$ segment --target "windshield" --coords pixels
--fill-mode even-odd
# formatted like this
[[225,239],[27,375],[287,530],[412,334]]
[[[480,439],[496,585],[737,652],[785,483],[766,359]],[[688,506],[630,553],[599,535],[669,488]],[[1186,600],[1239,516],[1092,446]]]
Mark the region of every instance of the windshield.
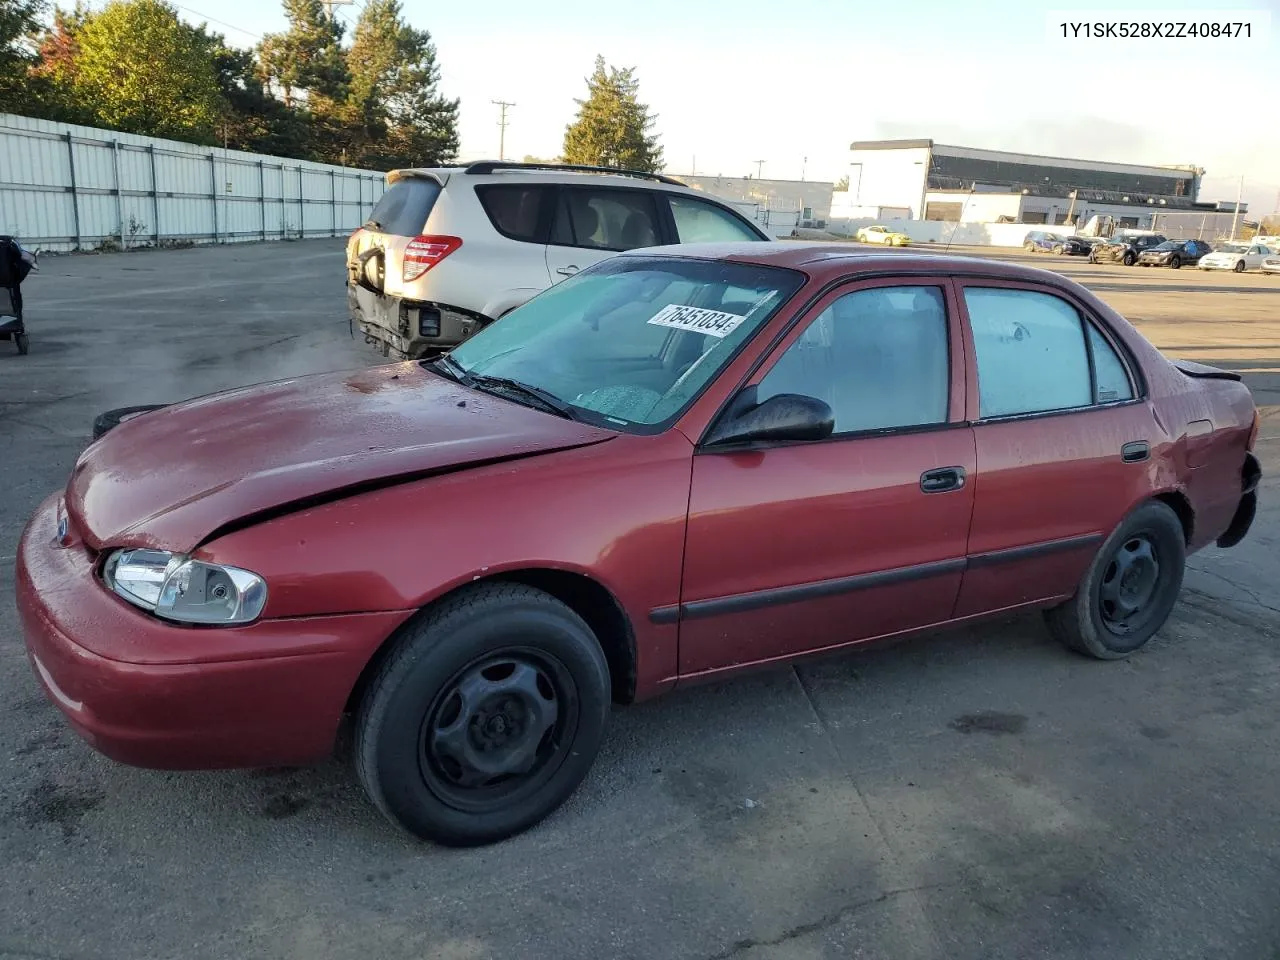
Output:
[[638,432],[652,432],[675,419],[746,341],[798,290],[805,277],[789,270],[747,264],[661,257],[618,257],[603,262],[547,290],[457,347],[449,356],[459,370],[467,375],[505,378],[543,391],[585,419]]
[[1170,251],[1178,249],[1183,245],[1179,242],[1170,241],[1166,241],[1157,245],[1152,248],[1153,251]]

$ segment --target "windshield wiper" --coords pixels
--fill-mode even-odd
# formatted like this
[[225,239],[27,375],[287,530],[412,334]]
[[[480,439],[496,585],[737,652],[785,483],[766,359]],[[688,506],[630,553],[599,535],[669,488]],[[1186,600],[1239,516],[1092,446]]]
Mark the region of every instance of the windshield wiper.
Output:
[[425,364],[450,379],[465,385],[470,385],[471,379],[470,374],[447,354],[443,354],[429,361]]
[[566,404],[553,394],[540,388],[507,378],[493,376],[469,374],[463,374],[467,378],[462,381],[466,385],[489,392],[505,392],[531,399],[541,408],[562,418],[574,420],[576,416]]

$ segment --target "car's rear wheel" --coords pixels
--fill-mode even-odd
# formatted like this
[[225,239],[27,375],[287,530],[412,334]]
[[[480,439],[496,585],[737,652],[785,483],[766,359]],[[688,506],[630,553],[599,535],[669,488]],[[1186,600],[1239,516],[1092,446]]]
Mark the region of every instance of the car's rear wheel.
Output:
[[1233,268],[1233,272],[1240,273],[1245,271],[1246,267],[1245,261],[1241,260],[1235,264]]
[[1122,659],[1137,651],[1163,626],[1174,606],[1182,583],[1185,564],[1185,545],[1183,528],[1175,513],[1164,503],[1150,502],[1132,512],[1106,540],[1080,583],[1076,595],[1065,604],[1047,611],[1045,615],[1051,633],[1071,649],[1101,659]]
[[1176,254],[1171,257],[1169,264],[1172,269],[1180,269],[1182,262],[1180,257]]
[[357,717],[356,770],[371,800],[392,821],[417,836],[448,845],[467,846],[500,840],[538,823],[567,799],[588,771],[600,745],[610,702],[608,665],[597,639],[581,617],[545,592],[520,584],[482,584],[451,597],[406,627],[365,692]]
[[1128,267],[1134,265],[1136,258],[1132,252],[1126,252],[1123,257],[1122,264]]

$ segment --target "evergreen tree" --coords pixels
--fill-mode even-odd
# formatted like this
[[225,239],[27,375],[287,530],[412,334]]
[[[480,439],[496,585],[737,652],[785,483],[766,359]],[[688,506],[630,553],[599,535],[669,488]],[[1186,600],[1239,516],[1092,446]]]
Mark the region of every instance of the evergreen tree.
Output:
[[341,44],[344,31],[342,23],[328,16],[319,0],[282,0],[290,27],[283,33],[265,35],[258,51],[262,75],[269,87],[277,88],[286,106],[292,108],[304,99],[312,112],[323,111],[326,104],[315,101],[339,102],[346,99],[349,77]]
[[439,78],[435,47],[428,32],[405,24],[398,0],[368,0],[361,14],[347,59],[351,78],[348,114],[361,134],[355,152],[360,163],[377,167],[426,166],[452,161],[458,150],[458,101],[446,99],[438,90]]
[[646,172],[659,172],[662,164],[662,151],[656,135],[651,132],[656,120],[649,112],[649,108],[638,100],[638,81],[634,75],[634,68],[619,69],[607,66],[603,56],[597,56],[593,75],[587,79],[588,95],[585,100],[576,100],[579,106],[577,119],[566,128],[563,151],[565,163],[616,167]]
[[0,112],[24,112],[29,108],[28,73],[36,65],[40,17],[44,10],[44,0],[0,0]]

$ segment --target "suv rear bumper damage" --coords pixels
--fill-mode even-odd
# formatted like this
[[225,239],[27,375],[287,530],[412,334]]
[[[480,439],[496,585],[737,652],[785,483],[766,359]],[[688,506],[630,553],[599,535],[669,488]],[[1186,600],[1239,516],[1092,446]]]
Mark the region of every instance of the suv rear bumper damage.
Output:
[[372,345],[384,356],[397,360],[422,358],[446,351],[471,336],[492,320],[482,314],[445,304],[407,300],[383,295],[366,295],[367,305],[362,307],[354,286],[348,286],[348,307],[352,322],[359,326],[366,343]]

